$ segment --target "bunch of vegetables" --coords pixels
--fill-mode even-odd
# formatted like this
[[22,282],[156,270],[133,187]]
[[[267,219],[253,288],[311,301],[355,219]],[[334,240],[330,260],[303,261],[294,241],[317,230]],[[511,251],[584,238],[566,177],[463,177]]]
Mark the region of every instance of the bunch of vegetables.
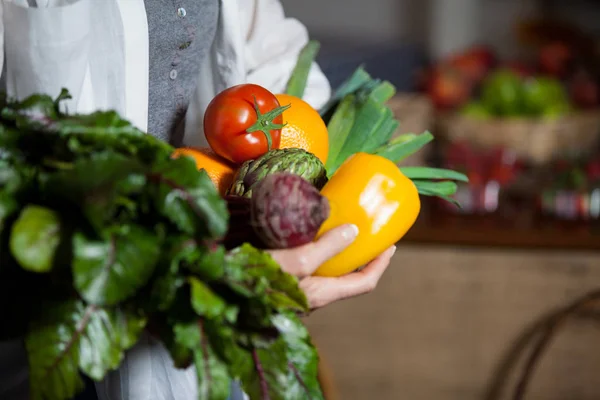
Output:
[[[319,269],[316,274],[334,277],[354,270],[400,239],[415,221],[420,209],[419,194],[452,200],[457,181],[467,177],[453,171],[420,167],[396,167],[396,163],[433,139],[429,133],[391,138],[398,124],[385,104],[395,90],[389,83],[375,80],[360,68],[318,113],[301,100],[309,67],[319,45],[311,41],[301,56],[285,95],[275,95],[254,84],[230,88],[218,95],[206,110],[205,133],[212,149],[175,149],[136,129],[113,111],[74,116],[61,111],[61,102],[70,96],[65,91],[56,99],[37,94],[22,101],[0,98],[0,306],[4,313],[0,340],[23,339],[29,359],[31,399],[68,400],[83,388],[81,373],[97,381],[119,366],[125,353],[144,334],[154,335],[164,343],[177,367],[194,366],[198,376],[199,399],[227,399],[232,378],[240,381],[244,391],[253,399],[322,399],[317,377],[318,355],[298,315],[310,311],[296,278],[284,272],[263,249],[299,246],[344,223],[355,223],[361,231],[354,244]],[[290,128],[328,141],[320,144],[281,136]],[[285,119],[294,109],[311,118],[290,123]]]
[[[358,239],[347,249],[324,264],[315,273],[321,276],[339,276],[353,271],[370,261],[401,238],[415,222],[420,210],[420,195],[437,196],[450,201],[457,188],[455,181],[467,181],[465,175],[449,170],[424,167],[398,167],[397,163],[412,154],[433,139],[430,133],[403,135],[393,138],[399,123],[386,103],[396,91],[390,83],[374,79],[361,67],[334,93],[328,103],[320,110],[314,110],[301,100],[310,66],[316,53],[316,43],[311,41],[302,53],[285,95],[274,95],[255,85],[240,85],[220,93],[208,107],[205,117],[205,135],[213,151],[233,164],[234,175],[228,189],[222,194],[227,198],[232,219],[226,242],[229,246],[250,242],[262,248],[278,249],[298,246],[319,238],[323,233],[342,224],[353,223],[359,228]],[[281,146],[287,135],[297,132],[309,119],[314,126],[326,128],[319,140],[326,142],[327,154],[319,157],[312,153],[310,145],[303,148]],[[303,113],[304,120],[291,122],[295,127],[292,133],[286,129],[289,115],[296,107],[311,108]],[[289,174],[275,179],[267,179],[280,173]],[[279,99],[291,101],[291,104],[280,103]]]

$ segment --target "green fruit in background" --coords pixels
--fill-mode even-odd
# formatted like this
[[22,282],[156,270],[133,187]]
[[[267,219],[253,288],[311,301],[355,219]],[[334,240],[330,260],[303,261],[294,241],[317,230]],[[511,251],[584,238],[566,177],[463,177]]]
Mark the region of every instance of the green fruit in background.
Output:
[[482,100],[484,104],[492,114],[500,116],[514,116],[523,114],[523,83],[521,78],[515,73],[506,69],[499,69],[488,76],[483,83],[482,90]]
[[546,119],[556,119],[564,116],[569,114],[572,110],[572,108],[568,101],[564,101],[548,105],[542,112],[542,116]]
[[469,103],[460,109],[460,114],[466,117],[479,120],[484,120],[491,119],[492,115],[484,104],[480,102],[475,101]]
[[548,112],[552,114],[565,109],[569,102],[567,93],[561,82],[555,79],[544,77],[535,77],[526,81],[524,87],[524,103],[527,113],[534,115],[546,115]]

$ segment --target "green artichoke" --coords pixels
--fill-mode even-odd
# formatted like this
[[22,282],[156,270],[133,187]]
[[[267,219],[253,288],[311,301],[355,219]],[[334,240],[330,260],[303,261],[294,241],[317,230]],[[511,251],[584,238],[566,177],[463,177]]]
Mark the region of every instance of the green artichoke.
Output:
[[315,186],[317,189],[321,189],[327,181],[327,174],[323,163],[314,155],[302,149],[296,148],[270,150],[262,156],[254,160],[244,162],[237,172],[227,194],[233,196],[251,197],[253,187],[268,175],[279,172],[286,172],[297,175],[305,179]]

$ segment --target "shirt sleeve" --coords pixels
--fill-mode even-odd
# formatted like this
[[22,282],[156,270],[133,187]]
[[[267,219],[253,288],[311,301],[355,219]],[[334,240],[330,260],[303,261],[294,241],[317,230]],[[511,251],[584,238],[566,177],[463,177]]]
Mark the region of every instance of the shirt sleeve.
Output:
[[[252,0],[253,7],[246,12],[250,17],[247,29],[245,56],[248,69],[248,82],[259,84],[277,93],[283,92],[295,66],[300,52],[309,40],[309,35],[305,26],[296,19],[286,17],[281,2],[277,0]],[[319,109],[331,97],[331,88],[328,80],[317,63],[313,63],[308,79],[304,99],[314,107]]]

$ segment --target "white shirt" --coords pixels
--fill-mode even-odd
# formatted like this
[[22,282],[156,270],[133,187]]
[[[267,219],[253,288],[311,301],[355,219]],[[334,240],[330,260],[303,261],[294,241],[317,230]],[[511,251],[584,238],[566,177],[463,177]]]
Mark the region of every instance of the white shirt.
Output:
[[[73,94],[74,99],[68,102],[69,111],[88,112],[99,109],[116,109],[143,131],[147,129],[148,95],[148,31],[144,0],[0,0],[0,14],[4,14],[0,26],[0,63],[6,63],[5,81],[8,95],[20,98],[36,93],[45,93],[56,96],[64,86]],[[297,20],[285,17],[281,3],[277,0],[221,0],[221,14],[211,54],[202,65],[196,92],[191,102],[186,119],[185,144],[190,145],[206,145],[202,128],[203,112],[212,98],[227,87],[242,83],[256,83],[274,92],[282,92],[296,62],[298,53],[308,40],[306,28]],[[304,99],[317,108],[324,104],[331,92],[327,79],[315,63],[311,71]],[[37,2],[37,8],[28,5]],[[6,59],[1,56],[5,49]]]
[[[2,78],[9,96],[23,98],[34,93],[45,93],[55,97],[64,86],[74,96],[66,105],[70,111],[89,112],[100,109],[115,109],[145,132],[147,125],[148,101],[148,31],[144,0],[0,0],[0,63],[5,69]],[[276,93],[283,91],[296,62],[298,53],[308,41],[308,34],[304,26],[295,19],[285,18],[280,0],[221,0],[221,14],[211,54],[202,65],[197,88],[188,108],[184,141],[186,145],[206,145],[202,125],[204,110],[214,95],[228,87],[242,83],[257,83]],[[100,400],[196,400],[195,374],[193,370],[182,371],[173,369],[165,349],[145,336],[139,345],[129,352],[120,371],[110,375],[98,388]],[[16,391],[19,387],[27,391],[27,360],[18,343],[0,343],[0,371],[5,373],[0,379],[0,397],[4,400],[26,400],[27,396]],[[317,109],[330,97],[330,85],[316,63],[311,70],[304,98]],[[159,359],[162,371],[151,368]],[[122,392],[124,378],[129,389]],[[15,396],[7,399],[9,387]]]

